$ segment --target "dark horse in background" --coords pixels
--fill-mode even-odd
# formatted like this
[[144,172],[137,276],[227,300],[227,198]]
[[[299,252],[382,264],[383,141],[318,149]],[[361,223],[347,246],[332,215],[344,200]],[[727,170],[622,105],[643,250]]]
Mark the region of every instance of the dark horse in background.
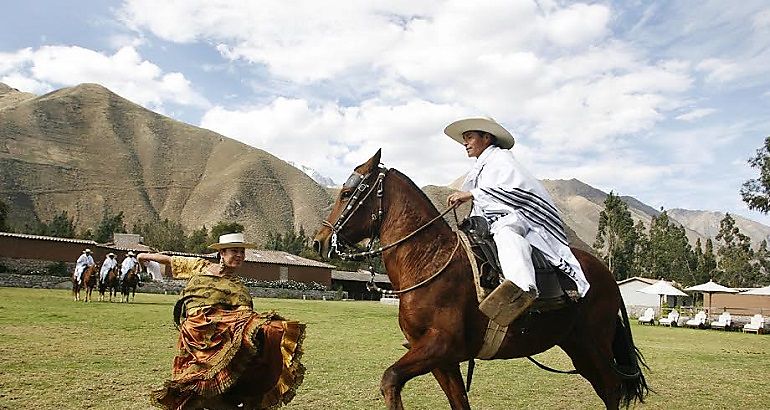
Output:
[[121,282],[121,302],[129,303],[129,292],[131,297],[131,301],[133,301],[135,296],[136,288],[138,284],[139,279],[138,272],[138,263],[127,273],[125,278]]
[[99,280],[99,301],[103,301],[105,297],[105,292],[109,289],[109,301],[112,302],[113,295],[117,297],[119,290],[120,285],[119,276],[119,268],[120,267],[116,266],[109,270],[104,280],[104,281]]
[[[388,409],[402,409],[401,391],[407,380],[431,372],[447,396],[452,409],[466,409],[470,407],[459,364],[474,358],[482,346],[488,319],[480,310],[467,252],[457,251],[459,238],[428,198],[408,177],[396,170],[381,167],[379,150],[369,161],[358,167],[343,188],[324,226],[315,237],[315,248],[325,256],[339,241],[351,244],[378,237],[383,247],[382,258],[394,290],[414,288],[400,295],[399,324],[411,347],[400,359],[385,371],[381,381],[381,391]],[[614,277],[604,264],[589,253],[572,248],[591,286],[586,296],[579,301],[557,310],[525,314],[511,324],[495,359],[504,359],[528,357],[558,346],[570,357],[577,372],[588,380],[608,409],[615,409],[645,398],[648,388],[640,366],[645,364],[633,343],[629,321]]]
[[82,275],[80,283],[79,284],[73,273],[72,283],[73,301],[80,301],[80,291],[84,290],[85,294],[84,298],[84,302],[90,302],[92,292],[97,283],[98,265],[87,266]]

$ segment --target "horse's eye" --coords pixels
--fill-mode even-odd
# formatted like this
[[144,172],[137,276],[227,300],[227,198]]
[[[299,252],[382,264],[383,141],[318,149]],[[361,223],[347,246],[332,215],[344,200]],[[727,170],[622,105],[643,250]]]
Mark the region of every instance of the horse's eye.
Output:
[[352,195],[352,190],[348,190],[341,192],[341,196],[340,194],[341,199],[345,200],[349,199]]

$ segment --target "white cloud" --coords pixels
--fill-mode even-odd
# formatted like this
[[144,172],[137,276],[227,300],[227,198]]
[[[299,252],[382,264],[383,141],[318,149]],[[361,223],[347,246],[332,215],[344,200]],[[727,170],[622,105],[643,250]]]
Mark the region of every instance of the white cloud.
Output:
[[601,5],[575,4],[567,8],[559,10],[546,18],[544,30],[551,41],[558,45],[567,46],[578,45],[592,42],[604,36],[607,31],[607,25],[610,15],[610,10]]
[[175,72],[165,73],[156,65],[142,58],[134,48],[129,46],[121,48],[112,55],[108,55],[92,50],[75,46],[45,46],[35,50],[27,48],[8,54],[8,58],[0,58],[4,62],[0,69],[0,74],[10,71],[14,74],[5,76],[10,84],[25,91],[40,92],[63,86],[71,86],[88,82],[100,84],[137,103],[158,110],[163,110],[163,104],[168,102],[199,107],[209,106],[207,100],[196,92],[183,74]]
[[675,119],[689,122],[697,120],[710,115],[716,112],[718,110],[711,108],[698,108],[700,109],[695,109],[680,115],[676,116]]
[[332,103],[313,108],[305,100],[278,98],[267,105],[230,110],[217,106],[205,114],[200,125],[253,146],[265,149],[283,159],[309,166],[338,181],[344,180],[354,167],[365,161],[378,149],[383,149],[383,161],[387,166],[397,168],[411,177],[419,184],[434,183],[447,183],[464,171],[468,163],[460,146],[443,134],[443,126],[457,116],[457,107],[433,104],[423,101],[415,101],[399,106],[382,105],[378,100],[366,101],[358,107],[341,107]]
[[697,70],[706,73],[706,80],[712,82],[729,82],[741,76],[743,70],[740,65],[733,61],[717,58],[708,58],[699,63],[696,67]]

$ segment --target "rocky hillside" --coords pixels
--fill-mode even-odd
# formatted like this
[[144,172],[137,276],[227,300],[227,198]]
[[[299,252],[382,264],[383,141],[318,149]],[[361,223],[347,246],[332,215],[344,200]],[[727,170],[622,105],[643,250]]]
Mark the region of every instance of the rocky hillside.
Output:
[[79,228],[95,227],[106,209],[124,212],[129,226],[134,222],[166,218],[179,221],[188,229],[212,225],[221,220],[236,221],[244,225],[247,233],[259,242],[271,230],[280,232],[303,225],[310,232],[317,227],[328,209],[331,199],[327,191],[298,169],[262,150],[248,146],[213,132],[176,121],[148,110],[127,100],[96,84],[85,84],[60,90],[41,96],[33,96],[0,84],[0,196],[10,207],[9,221],[18,226],[33,220],[46,221],[65,209]]
[[[679,209],[667,210],[670,216],[684,225],[693,230],[706,237],[715,238],[719,231],[721,220],[725,217],[725,213],[721,212]],[[752,243],[756,246],[763,240],[770,238],[770,227],[754,221],[750,220],[738,215],[731,214],[741,232],[751,238]]]

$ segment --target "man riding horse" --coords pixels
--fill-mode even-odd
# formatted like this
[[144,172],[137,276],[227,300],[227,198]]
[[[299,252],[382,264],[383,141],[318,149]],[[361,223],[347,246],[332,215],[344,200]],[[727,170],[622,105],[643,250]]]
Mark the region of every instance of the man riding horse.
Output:
[[584,297],[589,288],[589,284],[577,260],[570,249],[563,225],[552,199],[541,183],[528,172],[514,157],[510,150],[514,144],[514,138],[505,128],[490,118],[467,118],[450,123],[443,132],[464,146],[468,156],[477,159],[467,175],[460,190],[448,196],[447,202],[450,206],[472,200],[473,204],[471,216],[480,216],[487,220],[499,253],[500,268],[505,279],[488,297],[489,301],[502,303],[511,307],[511,311],[493,319],[502,326],[507,326],[529,307],[537,297],[536,278],[531,256],[533,247],[537,248],[549,262],[567,275],[576,283],[579,296]]
[[129,251],[124,259],[121,264],[121,273],[120,280],[122,283],[125,279],[128,273],[132,271],[136,267],[136,263],[135,254],[131,251]]
[[87,267],[95,265],[95,263],[91,254],[91,250],[87,248],[82,253],[77,260],[74,274],[73,278],[79,286],[82,282],[82,276]]
[[118,262],[114,253],[110,252],[107,255],[101,267],[99,280],[100,284],[106,282],[109,271],[117,267]]

